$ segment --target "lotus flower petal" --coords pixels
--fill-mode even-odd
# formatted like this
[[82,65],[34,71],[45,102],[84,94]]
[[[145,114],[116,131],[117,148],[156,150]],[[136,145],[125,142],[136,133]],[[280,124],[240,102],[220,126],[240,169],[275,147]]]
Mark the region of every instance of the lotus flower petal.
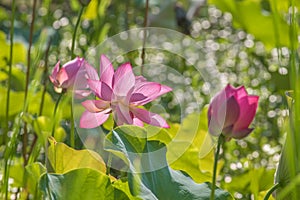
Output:
[[258,104],[259,96],[248,95],[244,87],[235,88],[230,85],[227,85],[224,90],[220,91],[213,99],[209,107],[208,114],[209,133],[215,136],[222,134],[229,140],[231,138],[240,139],[247,136],[253,129],[248,128],[254,118]]
[[142,121],[139,119],[135,117],[133,119],[133,125],[134,125],[138,126],[143,127],[144,125],[143,121]]
[[172,88],[169,87],[165,85],[161,85],[161,89],[158,96],[160,96],[169,92],[172,91]]
[[105,122],[108,119],[109,115],[107,112],[102,112],[92,113],[88,111],[85,111],[82,115],[80,119],[80,127],[83,128],[94,128],[99,126]]
[[115,113],[114,118],[115,116],[115,120],[117,123],[117,125],[129,124],[133,124],[133,119],[130,113],[129,107],[121,103],[119,103],[115,108]]
[[128,96],[130,91],[132,91],[135,84],[135,77],[132,71],[132,67],[131,67],[130,63],[124,63],[126,64],[122,64],[116,71],[114,75],[113,84],[113,93],[117,96]]
[[139,88],[135,89],[130,99],[130,102],[135,104],[138,105],[143,105],[154,100],[157,96],[161,89],[161,85],[158,83],[151,82],[147,82],[147,83],[141,85]]
[[225,117],[225,121],[224,122],[223,127],[227,127],[233,125],[235,123],[239,116],[240,110],[239,104],[238,103],[234,96],[231,96],[227,101],[225,105],[226,105]]
[[52,73],[49,77],[51,82],[55,85],[57,86],[57,82],[56,78],[60,68],[60,61],[58,61],[54,68],[53,67]]
[[61,67],[64,68],[69,76],[70,77],[74,77],[81,66],[83,64],[84,60],[83,58],[76,57],[76,58],[66,63]]
[[88,84],[90,89],[96,94],[96,96],[103,100],[107,101],[111,101],[112,97],[112,89],[104,82],[99,81],[95,80],[88,80]]
[[148,111],[143,109],[137,108],[136,108],[132,110],[132,111],[135,117],[136,117],[142,121],[146,123],[151,125],[165,128],[169,128],[169,126],[165,120],[159,115]]
[[[66,88],[72,87],[75,81],[77,75],[84,61],[84,59],[78,57],[68,62],[63,65],[60,71],[65,71],[63,72],[67,75],[63,77],[61,77],[62,79],[66,78],[66,80],[64,82],[65,86],[63,87],[68,87]],[[83,74],[83,77],[78,77],[79,79],[83,79],[85,78]],[[60,82],[61,84],[63,83],[61,82]]]
[[57,89],[66,89],[73,88],[76,78],[80,79],[78,80],[80,81],[85,79],[85,73],[78,73],[83,65],[84,59],[78,57],[66,63],[60,68],[60,62],[57,63],[54,68],[51,75],[49,77],[51,81]]
[[81,103],[86,109],[87,110],[90,112],[97,113],[95,112],[100,112],[104,110],[109,108],[110,106],[109,102],[101,100],[87,100]]
[[80,90],[76,89],[75,92],[75,98],[78,99],[82,99],[88,97],[92,92],[88,90]]
[[60,87],[65,88],[67,88],[69,84],[67,82],[69,78],[69,77],[65,69],[63,67],[57,74],[56,79]]
[[244,97],[240,99],[239,103],[240,109],[240,113],[239,117],[235,123],[233,129],[233,131],[240,131],[244,129],[247,129],[250,124],[253,120],[255,116],[257,107],[258,105],[258,96],[247,96],[249,97]]
[[114,70],[112,65],[110,61],[105,55],[101,55],[100,60],[100,80],[105,83],[111,88],[112,88],[113,77],[114,75]]
[[250,128],[246,128],[238,132],[234,132],[234,131],[232,132],[231,137],[237,139],[241,139],[249,135],[254,129]]
[[87,79],[95,80],[99,80],[99,77],[95,68],[91,66],[88,62],[84,62],[86,63],[84,64],[87,76]]

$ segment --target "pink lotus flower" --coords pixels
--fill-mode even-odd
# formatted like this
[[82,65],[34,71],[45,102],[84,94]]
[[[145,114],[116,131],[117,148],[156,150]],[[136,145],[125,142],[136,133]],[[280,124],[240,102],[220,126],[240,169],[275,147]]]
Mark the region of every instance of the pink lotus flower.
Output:
[[259,96],[248,95],[244,87],[235,88],[228,84],[223,90],[214,97],[209,107],[208,114],[209,133],[215,136],[222,134],[229,140],[232,138],[239,139],[245,138],[254,129],[248,128],[250,124],[253,120],[257,109]]
[[60,61],[56,64],[53,70],[51,75],[49,77],[54,86],[56,92],[60,93],[64,90],[73,89],[75,83],[76,81],[75,93],[75,97],[78,98],[82,98],[88,96],[91,92],[92,91],[87,90],[88,86],[87,80],[88,78],[97,80],[98,76],[96,70],[91,66],[82,58],[78,57],[66,63],[60,68]]
[[87,80],[89,87],[98,99],[96,100],[87,100],[81,103],[87,109],[82,115],[80,121],[80,128],[94,128],[104,123],[108,118],[110,113],[112,112],[117,125],[130,124],[141,126],[143,126],[143,122],[156,126],[167,128],[170,127],[161,116],[138,107],[146,104],[152,101],[158,97],[172,90],[173,89],[155,82],[148,82],[143,76],[134,76],[130,63],[123,63],[115,72],[112,65],[106,56],[102,55],[100,61],[100,78],[97,80],[96,78]]
[[58,61],[53,70],[51,75],[49,77],[51,81],[54,85],[55,89],[57,92],[61,92],[64,89],[69,89],[73,87],[75,80],[76,76],[84,62],[84,59],[78,57],[66,63],[60,68],[60,61]]

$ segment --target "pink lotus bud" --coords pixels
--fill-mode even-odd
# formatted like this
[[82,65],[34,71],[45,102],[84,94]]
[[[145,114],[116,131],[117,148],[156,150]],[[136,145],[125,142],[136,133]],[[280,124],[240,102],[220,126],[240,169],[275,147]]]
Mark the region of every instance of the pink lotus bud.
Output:
[[257,109],[259,96],[248,95],[244,87],[235,88],[228,84],[226,87],[215,96],[210,104],[208,112],[208,118],[209,132],[211,135],[218,136],[222,133],[228,140],[232,139],[230,138],[241,139],[245,137],[251,133],[253,129],[249,128],[249,126],[253,120]]
[[55,88],[57,92],[61,91],[63,89],[69,89],[73,87],[78,71],[79,73],[80,68],[84,62],[84,59],[78,57],[66,63],[60,68],[60,62],[57,63],[54,68],[51,75],[49,77]]

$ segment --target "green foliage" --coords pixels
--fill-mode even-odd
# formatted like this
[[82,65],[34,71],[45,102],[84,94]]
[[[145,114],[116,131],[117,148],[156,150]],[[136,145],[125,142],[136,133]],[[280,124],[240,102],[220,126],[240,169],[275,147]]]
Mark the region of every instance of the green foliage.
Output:
[[45,197],[52,199],[126,199],[137,199],[130,194],[127,181],[117,180],[114,177],[106,175],[106,166],[102,158],[96,152],[89,150],[75,150],[62,143],[57,143],[53,138],[49,139],[50,145],[48,148],[48,159],[49,161],[48,172],[41,177],[40,181],[40,185]]
[[[129,166],[128,179],[131,192],[143,199],[181,199],[185,198],[190,199],[208,199],[210,194],[210,185],[207,183],[197,184],[189,177],[185,176],[182,172],[174,170],[168,166],[166,158],[166,149],[164,145],[158,141],[147,141],[147,132],[142,128],[131,126],[122,126],[112,131],[107,137],[105,145],[106,150],[111,152],[118,156],[123,155],[122,158],[128,160],[126,162]],[[216,189],[216,199],[231,199],[230,194],[219,189]]]
[[[13,91],[24,91],[25,87],[25,76],[24,72],[15,66],[13,66],[12,69],[11,83],[11,87]],[[8,73],[6,70],[5,72],[7,75],[6,79],[2,81],[8,80]]]
[[[10,93],[11,98],[9,110],[9,117],[13,117],[23,109],[24,96],[24,92],[22,91],[13,91],[13,89]],[[28,111],[30,114],[34,115],[38,114],[40,110],[41,98],[43,94],[41,90],[39,91],[32,91],[29,95],[28,100],[29,98],[29,107]],[[48,117],[52,117],[53,116],[54,104],[55,104],[51,97],[52,96],[48,93],[45,94],[44,103],[43,114]],[[62,112],[66,109],[70,109],[68,103],[69,99],[67,97],[62,103],[62,104],[58,109],[58,119],[65,118],[69,118],[70,114],[66,112]],[[5,102],[7,97],[6,95],[7,89],[6,87],[0,86],[0,91],[2,95],[0,97],[1,102]],[[4,104],[0,104],[0,119],[4,120],[5,116],[6,104],[2,103]]]
[[44,174],[41,178],[40,182],[40,186],[46,198],[50,199],[65,200],[70,200],[107,199],[114,199],[114,189],[110,181],[109,177],[105,174],[100,172],[93,169],[85,168],[81,168],[70,171],[64,174]]
[[232,177],[232,179],[230,183],[226,184],[223,185],[224,188],[230,192],[233,193],[237,191],[241,191],[246,192],[253,194],[255,199],[257,199],[260,193],[261,192],[266,191],[270,188],[271,188],[273,184],[274,174],[275,170],[268,170],[264,168],[259,168],[257,169],[252,169],[240,175]]
[[99,27],[94,31],[96,32],[91,34],[91,39],[93,39],[96,43],[100,42],[104,39],[108,32],[111,26],[111,24],[105,22],[105,16],[107,9],[111,2],[111,0],[91,0],[91,1],[88,5],[83,15],[83,19],[92,20],[95,25],[95,27]]
[[[142,200],[141,198],[134,196],[131,194],[130,189],[129,187],[127,178],[123,178],[119,179],[113,182],[113,185],[115,189],[115,191],[120,190],[124,192],[130,200]],[[115,195],[115,199],[124,199],[121,197],[119,197]],[[119,194],[121,194],[120,192]]]
[[[0,55],[0,69],[2,69],[6,67],[8,63],[9,57],[9,52],[10,46],[6,40],[6,35],[4,32],[0,31],[0,44],[1,48]],[[15,43],[14,46],[13,58],[12,62],[13,64],[24,63],[26,62],[26,49],[23,43]]]
[[[17,92],[11,91],[10,93],[12,101],[10,103],[9,111],[9,115],[10,117],[14,116],[22,110],[23,106],[24,105],[20,103],[24,98],[24,93],[22,92]],[[0,99],[1,102],[6,102],[6,100],[7,88],[3,87],[0,86],[0,90],[1,94]],[[0,117],[2,120],[0,121],[4,122],[6,107],[7,106],[3,103],[1,103],[0,106]]]
[[32,194],[36,194],[35,198],[41,198],[41,193],[38,186],[40,179],[41,176],[45,173],[46,173],[46,169],[40,162],[36,162],[28,165],[25,167],[25,180],[24,180],[27,186],[28,192]]
[[275,183],[281,184],[276,193],[280,198],[285,199],[291,199],[295,198],[300,195],[299,190],[299,177],[300,170],[299,165],[294,163],[299,163],[299,158],[297,158],[298,153],[298,148],[294,146],[295,144],[292,137],[295,137],[296,130],[292,128],[294,122],[295,100],[295,96],[293,91],[288,91],[286,94],[290,115],[286,120],[285,124],[284,129],[287,133],[285,143],[282,150],[279,163],[276,172],[275,179]]
[[[25,168],[22,165],[22,160],[20,159],[15,159],[15,164],[13,164],[10,168],[10,173],[11,179],[12,177],[14,181],[13,186],[16,187],[22,187],[26,189],[29,193],[34,194],[36,198],[41,198],[41,192],[38,187],[38,184],[41,176],[46,172],[46,168],[40,163],[38,162],[27,165]],[[26,197],[26,194],[21,194],[21,197],[24,198]]]
[[[46,0],[38,3],[33,35],[33,44],[30,57],[32,69],[29,78],[28,109],[24,107],[25,74],[27,66],[27,56],[30,14],[32,7],[32,1],[19,1],[15,18],[10,99],[8,113],[8,127],[6,127],[6,106],[8,78],[8,64],[10,56],[9,35],[11,28],[11,14],[10,1],[4,0],[0,5],[0,153],[1,199],[5,199],[6,187],[8,192],[8,198],[35,199],[144,199],[148,196],[161,199],[199,198],[205,199],[209,198],[210,187],[211,175],[213,161],[214,139],[207,135],[207,109],[186,116],[180,112],[181,103],[190,104],[190,99],[186,95],[186,88],[182,88],[182,102],[177,101],[169,94],[160,99],[169,116],[170,129],[159,129],[155,127],[147,126],[143,129],[131,126],[118,127],[106,137],[106,147],[112,156],[113,162],[123,160],[120,169],[109,169],[109,160],[90,150],[74,150],[83,148],[80,138],[76,138],[76,148],[68,147],[70,131],[70,94],[64,95],[54,118],[53,113],[55,102],[58,97],[48,79],[48,75],[58,60],[64,63],[70,60],[70,45],[77,16],[82,5],[80,1],[60,1]],[[299,159],[298,144],[299,131],[299,112],[293,112],[297,117],[294,126],[289,127],[294,121],[284,121],[287,114],[284,91],[295,89],[294,99],[287,102],[291,105],[300,97],[299,83],[298,45],[297,41],[299,21],[299,12],[292,16],[290,5],[294,4],[299,11],[300,3],[296,0],[285,1],[275,0],[209,0],[209,5],[203,5],[198,9],[199,13],[191,20],[191,35],[200,47],[196,52],[186,52],[189,58],[205,56],[198,61],[209,70],[211,64],[219,70],[223,79],[234,85],[245,85],[252,94],[260,95],[260,107],[253,126],[255,130],[247,139],[240,141],[231,141],[225,144],[218,169],[220,187],[228,191],[238,199],[261,199],[273,183],[274,169],[278,161],[285,132],[287,139],[280,158],[275,180],[282,185],[277,192],[278,198],[297,199],[293,192],[300,181],[297,163]],[[129,29],[143,26],[145,1],[101,0],[93,0],[85,6],[83,16],[76,36],[75,55],[82,56],[88,54],[106,38]],[[205,79],[188,61],[177,55],[161,50],[146,49],[145,63],[157,63],[169,66],[183,75],[197,101],[196,109],[203,108],[211,99],[213,84]],[[173,1],[150,1],[148,21],[151,26],[177,28]],[[115,59],[116,64],[126,61],[131,61],[133,65],[139,65],[141,51],[138,49]],[[182,0],[182,9],[186,11],[194,6],[194,1]],[[112,116],[102,127],[110,131],[114,124]],[[218,187],[217,194],[221,199],[231,196]],[[51,138],[49,147],[47,141],[54,126],[54,139]],[[157,151],[162,151],[158,156],[144,156]],[[73,108],[78,111],[84,110],[79,103]],[[44,105],[41,109],[41,100],[44,96]],[[184,113],[192,113],[187,108]],[[139,173],[147,168],[147,173]],[[107,175],[108,171],[115,176]],[[24,139],[25,131],[28,137]],[[221,77],[215,74],[216,79]],[[298,102],[295,108],[300,107]]]
[[49,139],[50,145],[48,148],[48,154],[49,164],[50,164],[53,171],[54,172],[58,174],[62,174],[75,169],[84,168],[90,168],[96,170],[105,174],[106,172],[106,167],[104,162],[102,158],[95,152],[88,150],[76,150],[69,147],[63,143],[58,143],[52,138]]
[[[51,136],[52,126],[50,126],[48,125],[53,123],[52,122],[51,118],[43,116],[38,116],[33,123],[34,130],[37,135],[37,136],[40,141],[38,142],[44,146],[47,144],[47,139]],[[59,142],[64,141],[66,134],[65,130],[60,126],[55,128],[53,137]]]
[[110,4],[110,1],[112,0],[91,0],[91,2],[89,3],[84,15],[83,16],[84,19],[94,20],[95,19],[98,17],[100,18],[104,17],[105,13],[105,11]]

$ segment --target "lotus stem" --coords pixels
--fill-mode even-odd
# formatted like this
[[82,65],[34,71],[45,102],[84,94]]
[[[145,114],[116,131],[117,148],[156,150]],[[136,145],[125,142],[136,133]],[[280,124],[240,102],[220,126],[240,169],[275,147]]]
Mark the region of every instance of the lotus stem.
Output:
[[56,124],[55,121],[56,123],[56,115],[58,106],[64,93],[64,90],[61,94],[60,92],[60,95],[57,100],[54,108],[53,116],[52,120],[53,118],[53,125],[52,129],[51,136],[54,137],[54,133]]
[[72,59],[75,55],[74,52],[75,44],[76,36],[79,25],[81,19],[82,13],[83,15],[84,6],[82,6],[80,11],[76,22],[75,27],[73,34],[72,40],[71,53]]
[[[141,76],[143,73],[143,69],[145,62],[145,51],[146,39],[147,33],[146,35],[146,31],[144,28],[143,32],[143,44],[141,56],[142,61],[141,70]],[[149,0],[146,0],[145,14],[144,19],[144,27],[145,29],[147,27],[148,17],[149,4]]]
[[15,0],[13,0],[12,3],[12,12],[11,21],[10,38],[10,51],[9,64],[8,81],[7,93],[6,108],[6,129],[4,132],[4,138],[3,136],[4,141],[2,142],[6,143],[8,130],[9,130],[9,111],[10,95],[11,83],[12,69],[13,51],[14,30],[14,26],[15,10]]
[[71,124],[70,135],[70,146],[73,148],[75,148],[75,130],[74,117],[73,108],[73,104],[71,101],[71,107],[70,105],[71,109],[71,119],[70,126]]
[[280,186],[280,184],[279,183],[275,183],[277,184],[273,185],[271,189],[269,190],[264,198],[264,200],[268,200],[269,198],[275,190],[277,190]]
[[[72,40],[71,53],[71,58],[75,57],[74,51],[75,47],[75,43],[77,31],[79,26],[82,15],[85,7],[83,6],[82,6],[78,15],[77,22],[76,20],[75,28],[73,34]],[[75,127],[74,122],[73,107],[71,102],[71,112],[70,129],[70,146],[74,148],[75,146]]]
[[211,191],[210,200],[214,200],[216,184],[216,176],[218,161],[219,156],[221,147],[224,142],[224,138],[225,139],[223,135],[221,134],[218,139],[218,142],[216,151],[214,161],[213,171],[212,186]]

